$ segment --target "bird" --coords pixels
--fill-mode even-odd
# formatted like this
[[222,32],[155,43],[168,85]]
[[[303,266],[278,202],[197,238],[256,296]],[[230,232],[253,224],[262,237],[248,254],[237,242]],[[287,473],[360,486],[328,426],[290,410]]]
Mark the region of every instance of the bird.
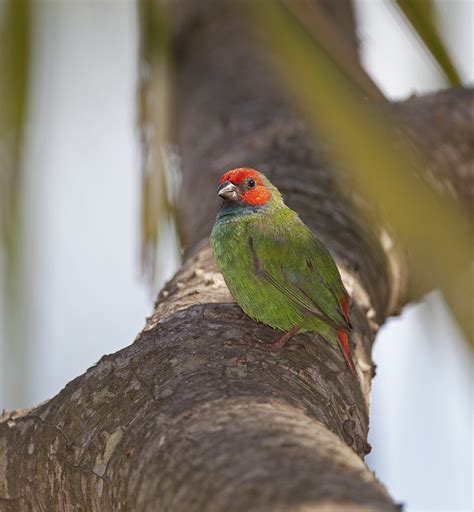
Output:
[[217,265],[231,294],[245,314],[254,320],[284,332],[274,342],[262,344],[269,350],[280,351],[297,332],[315,332],[335,349],[339,350],[349,369],[355,374],[356,370],[349,348],[350,318],[350,300],[333,257],[325,246],[292,209],[285,204],[279,191],[263,173],[247,166],[226,171],[219,181],[217,193],[222,200],[210,237],[211,244]]

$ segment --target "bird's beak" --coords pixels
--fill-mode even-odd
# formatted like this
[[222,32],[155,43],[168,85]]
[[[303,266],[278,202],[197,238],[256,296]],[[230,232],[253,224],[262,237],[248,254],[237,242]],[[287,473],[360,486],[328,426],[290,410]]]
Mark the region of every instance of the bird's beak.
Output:
[[230,181],[226,181],[220,185],[218,189],[217,194],[222,198],[226,200],[235,201],[238,199],[238,190],[236,186],[232,183]]

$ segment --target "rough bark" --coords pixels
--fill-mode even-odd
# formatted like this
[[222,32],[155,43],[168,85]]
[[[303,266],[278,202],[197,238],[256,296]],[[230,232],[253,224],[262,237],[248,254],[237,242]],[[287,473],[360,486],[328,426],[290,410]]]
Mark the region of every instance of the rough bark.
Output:
[[[359,505],[362,509],[393,510],[388,497],[358,456],[367,452],[367,409],[363,394],[337,354],[318,338],[301,336],[293,349],[272,356],[247,342],[273,338],[274,331],[250,321],[231,300],[219,274],[215,273],[208,248],[191,257],[162,293],[157,310],[135,343],[117,354],[105,357],[93,368],[70,384],[54,399],[25,415],[5,417],[2,424],[1,478],[4,510],[72,510],[79,505],[85,510],[296,510],[304,504],[317,511],[325,503]],[[353,320],[369,329],[360,313]]]
[[[473,234],[474,202],[474,89],[453,88],[448,90],[420,97],[413,97],[406,101],[391,105],[390,108],[408,139],[421,155],[424,164],[421,170],[421,176],[428,185],[438,192],[438,203],[450,204],[455,207],[459,206],[458,226],[466,237]],[[439,284],[447,301],[464,330],[467,340],[472,336],[471,320],[472,308],[469,296],[473,294],[469,283],[472,281],[468,251],[461,259],[462,263],[454,263],[456,270],[446,281],[447,274],[442,266],[438,267],[440,274],[432,279],[426,279],[423,259],[406,251],[406,276],[404,298],[403,302],[416,301]],[[433,218],[436,222],[437,212],[433,211]],[[423,241],[423,230],[419,229],[419,233]],[[438,256],[434,254],[435,261]]]
[[446,192],[463,204],[472,220],[474,204],[474,89],[453,88],[437,93],[419,97],[415,96],[401,103],[397,103],[392,106],[394,112],[405,132],[425,157],[427,163],[425,175],[432,186],[442,192]]
[[[394,285],[393,259],[379,240],[378,228],[365,224],[363,213],[351,206],[336,186],[324,145],[315,146],[306,136],[303,126],[284,102],[263,60],[222,0],[209,9],[194,2],[191,15],[183,6],[178,31],[177,82],[178,114],[175,134],[184,159],[180,228],[189,250],[183,267],[161,292],[154,312],[133,344],[117,353],[105,356],[92,368],[66,386],[57,396],[32,410],[4,413],[0,426],[0,511],[41,510],[279,511],[300,510],[329,511],[391,511],[397,508],[360,458],[370,449],[367,443],[370,382],[373,370],[369,352],[378,326],[401,300],[403,289]],[[289,205],[323,238],[337,258],[352,297],[353,346],[358,368],[358,380],[351,375],[340,356],[316,335],[297,335],[288,348],[274,355],[260,349],[253,343],[273,339],[276,332],[247,318],[233,302],[213,262],[206,240],[217,206],[214,183],[223,170],[236,165],[252,165],[266,172],[283,192]]]

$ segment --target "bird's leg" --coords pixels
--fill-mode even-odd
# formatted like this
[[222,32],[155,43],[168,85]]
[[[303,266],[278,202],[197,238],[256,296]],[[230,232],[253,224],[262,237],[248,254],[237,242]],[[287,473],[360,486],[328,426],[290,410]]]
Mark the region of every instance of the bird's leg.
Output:
[[287,332],[271,343],[261,344],[265,349],[271,351],[276,352],[280,351],[291,338],[300,330],[300,326],[295,326]]
[[274,341],[270,343],[263,343],[259,341],[254,341],[248,342],[260,349],[273,352],[277,352],[281,350],[292,337],[300,330],[300,326],[296,326],[285,333]]

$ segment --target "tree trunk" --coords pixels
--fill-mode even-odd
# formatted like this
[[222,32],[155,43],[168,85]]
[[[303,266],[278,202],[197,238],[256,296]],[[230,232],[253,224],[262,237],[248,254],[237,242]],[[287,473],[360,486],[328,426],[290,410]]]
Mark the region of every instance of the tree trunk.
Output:
[[[379,241],[378,227],[364,224],[364,216],[337,190],[324,147],[309,142],[303,126],[283,100],[265,63],[240,26],[230,3],[182,2],[177,32],[177,142],[184,159],[180,227],[188,249],[185,264],[161,292],[154,312],[132,345],[112,355],[104,356],[96,365],[70,383],[55,398],[30,410],[3,414],[0,424],[0,511],[30,510],[249,511],[390,511],[398,509],[361,459],[370,449],[367,440],[370,384],[373,372],[370,351],[378,325],[403,302],[405,287],[399,283],[403,268]],[[250,165],[266,172],[307,224],[328,244],[338,261],[352,299],[353,351],[358,369],[357,379],[348,371],[341,356],[313,333],[296,336],[287,348],[275,354],[259,349],[254,343],[275,339],[276,332],[247,318],[231,298],[213,262],[207,240],[218,203],[215,193],[217,177],[228,167]]]

